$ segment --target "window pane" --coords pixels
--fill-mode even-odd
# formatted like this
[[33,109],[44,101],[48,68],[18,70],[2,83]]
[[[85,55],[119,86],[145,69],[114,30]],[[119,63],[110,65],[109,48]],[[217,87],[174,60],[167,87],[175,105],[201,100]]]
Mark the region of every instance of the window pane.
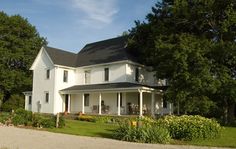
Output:
[[45,93],[45,102],[48,103],[49,101],[49,93]]
[[89,94],[84,94],[84,106],[89,106]]
[[68,82],[68,71],[64,70],[63,80],[64,82]]
[[32,103],[32,96],[29,96],[29,99],[28,104],[31,105]]
[[85,84],[90,84],[90,72],[92,71],[85,71]]
[[104,71],[104,79],[105,81],[109,81],[109,68],[105,68]]
[[47,69],[46,74],[46,78],[49,79],[50,77],[50,69]]

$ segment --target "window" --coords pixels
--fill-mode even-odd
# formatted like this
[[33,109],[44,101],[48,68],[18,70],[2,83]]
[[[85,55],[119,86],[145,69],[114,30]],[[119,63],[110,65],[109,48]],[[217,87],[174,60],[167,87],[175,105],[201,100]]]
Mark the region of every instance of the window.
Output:
[[68,71],[66,70],[64,70],[63,78],[63,82],[68,82]]
[[138,82],[139,82],[139,74],[140,76],[139,68],[136,68],[135,71],[135,81]]
[[84,94],[84,106],[89,106],[89,94]]
[[50,77],[50,69],[47,69],[46,72],[46,79],[49,79]]
[[90,84],[90,77],[91,71],[87,70],[86,72],[85,70],[85,84]]
[[104,81],[109,81],[109,68],[104,68]]
[[[122,93],[120,93],[120,102],[120,106],[122,106]],[[118,106],[118,95],[119,93],[117,93],[117,108]]]
[[29,98],[28,103],[30,106],[32,103],[32,96],[27,97]]
[[45,102],[48,103],[49,103],[49,92],[45,92]]

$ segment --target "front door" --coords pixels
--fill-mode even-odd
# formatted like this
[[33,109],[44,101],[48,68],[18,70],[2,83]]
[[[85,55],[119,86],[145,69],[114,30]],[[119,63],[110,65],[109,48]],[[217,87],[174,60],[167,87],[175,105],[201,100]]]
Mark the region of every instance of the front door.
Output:
[[65,96],[65,112],[68,112],[69,99],[69,95],[67,93]]

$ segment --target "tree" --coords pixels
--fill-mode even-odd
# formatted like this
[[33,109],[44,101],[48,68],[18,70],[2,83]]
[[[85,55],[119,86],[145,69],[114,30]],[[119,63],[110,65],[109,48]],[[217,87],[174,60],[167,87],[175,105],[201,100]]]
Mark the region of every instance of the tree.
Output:
[[236,0],[164,0],[158,3],[152,8],[152,12],[147,15],[146,22],[136,21],[136,26],[130,30],[130,37],[129,42],[130,52],[139,56],[139,60],[147,65],[153,66],[157,78],[162,79],[169,79],[169,86],[163,97],[181,105],[182,113],[189,113],[207,115],[210,113],[211,108],[218,106],[221,102],[227,111],[232,113],[224,115],[225,118],[231,115],[230,119],[234,119],[230,105],[235,105],[235,99],[236,57],[236,42]]
[[3,12],[0,12],[0,56],[1,54],[0,61],[0,93],[3,93],[3,102],[6,102],[10,98],[11,94],[22,94],[22,92],[27,90],[31,90],[32,78],[32,74],[29,70],[32,63],[35,58],[37,53],[40,49],[41,46],[46,44],[46,40],[40,36],[35,27],[30,24],[27,20],[18,15],[9,16]]

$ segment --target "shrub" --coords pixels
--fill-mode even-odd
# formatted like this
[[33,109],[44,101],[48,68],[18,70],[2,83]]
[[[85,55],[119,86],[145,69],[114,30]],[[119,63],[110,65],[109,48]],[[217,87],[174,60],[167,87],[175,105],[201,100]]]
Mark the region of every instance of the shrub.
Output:
[[0,113],[0,123],[4,123],[8,120],[10,120],[8,119],[12,116],[8,113]]
[[32,120],[32,113],[31,111],[27,111],[21,108],[19,109],[17,109],[14,116],[13,115],[12,123],[17,126],[18,125],[26,125],[26,126],[30,124]]
[[[65,126],[65,118],[61,115],[60,114],[59,120],[58,127],[61,128]],[[55,116],[53,117],[54,121],[55,126],[56,124],[57,116]]]
[[168,131],[166,128],[155,125],[149,125],[143,124],[142,127],[140,127],[132,126],[127,123],[124,123],[120,124],[118,129],[115,130],[114,134],[114,138],[117,139],[125,141],[135,142],[148,143],[166,143],[170,141],[170,136]]
[[42,117],[42,119],[40,121],[40,126],[44,128],[51,128],[55,127],[55,122],[53,117]]
[[82,115],[77,118],[77,119],[81,121],[94,122],[97,120],[95,118],[91,116]]
[[215,138],[220,135],[221,130],[221,126],[214,120],[209,119],[199,116],[190,116],[184,115],[182,116],[165,116],[165,117],[158,120],[157,121],[157,125],[164,127],[165,127],[169,130],[170,134],[173,139],[187,140],[202,139]]

